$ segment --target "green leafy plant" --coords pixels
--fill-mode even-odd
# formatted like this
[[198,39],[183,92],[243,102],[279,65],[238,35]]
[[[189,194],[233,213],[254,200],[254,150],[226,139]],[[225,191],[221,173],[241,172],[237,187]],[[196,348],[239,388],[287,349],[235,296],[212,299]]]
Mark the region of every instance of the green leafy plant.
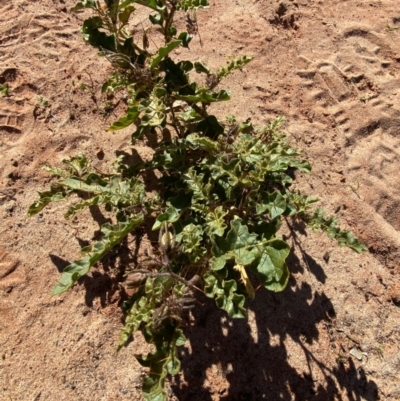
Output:
[[0,95],[3,96],[8,96],[9,92],[9,88],[8,84],[0,84]]
[[[208,112],[210,104],[230,100],[230,91],[219,89],[220,81],[252,60],[244,55],[234,59],[214,73],[204,63],[172,60],[173,51],[180,46],[187,47],[196,31],[191,25],[190,32],[179,32],[173,21],[176,13],[195,13],[197,8],[208,6],[207,0],[107,0],[102,4],[96,0],[81,0],[72,10],[91,9],[94,14],[83,22],[82,33],[85,42],[98,49],[100,55],[107,58],[115,69],[102,88],[103,92],[122,93],[127,99],[126,113],[107,129],[113,132],[133,125],[132,142],[151,137],[155,154],[150,161],[130,164],[120,156],[113,165],[111,174],[102,174],[92,167],[90,160],[81,154],[65,161],[63,168],[46,166],[46,170],[55,177],[49,189],[39,193],[39,199],[29,208],[29,216],[38,213],[51,202],[71,200],[65,218],[71,218],[85,208],[97,205],[114,214],[114,223],[103,225],[101,240],[82,249],[82,258],[66,267],[52,294],[62,294],[87,273],[101,258],[135,229],[151,219],[155,220],[152,230],[159,233],[158,245],[148,251],[148,259],[138,266],[131,266],[125,277],[125,286],[133,290],[131,298],[124,303],[125,322],[119,347],[123,347],[134,331],[140,330],[148,342],[154,345],[154,352],[136,358],[148,370],[142,386],[145,400],[157,401],[168,399],[163,385],[167,376],[178,373],[181,368],[176,349],[185,342],[182,325],[188,310],[195,307],[196,294],[203,293],[209,297],[232,318],[246,317],[245,300],[256,296],[256,287],[260,285],[272,291],[284,291],[290,275],[286,262],[291,246],[278,235],[285,218],[302,222],[315,230],[322,230],[339,243],[360,252],[366,249],[350,232],[339,228],[336,219],[313,207],[317,199],[291,189],[297,171],[310,173],[311,167],[290,144],[281,128],[283,119],[279,118],[261,127],[255,127],[250,120],[238,123],[233,116],[223,120]],[[129,29],[129,20],[139,6],[149,7],[151,28],[134,35]],[[158,189],[150,191],[143,178],[150,171],[160,175]],[[152,34],[163,37],[163,45],[150,52],[149,38]]]
[[386,29],[384,29],[388,32],[392,32],[400,29],[400,27],[398,26],[391,26],[389,23],[389,21],[386,26]]
[[38,98],[38,104],[43,107],[46,108],[50,106],[49,101],[41,95],[39,95]]

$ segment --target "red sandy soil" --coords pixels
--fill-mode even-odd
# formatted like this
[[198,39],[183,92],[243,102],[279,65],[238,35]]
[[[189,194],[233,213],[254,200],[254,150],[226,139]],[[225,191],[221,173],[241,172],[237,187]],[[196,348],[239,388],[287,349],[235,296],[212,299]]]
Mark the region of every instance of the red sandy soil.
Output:
[[[323,234],[299,234],[289,263],[292,274],[288,289],[277,295],[260,290],[250,303],[248,320],[229,320],[209,301],[195,311],[191,324],[185,330],[188,341],[181,351],[183,373],[168,384],[171,400],[205,401],[212,400],[313,400],[400,400],[400,234],[400,5],[398,0],[298,0],[223,0],[210,2],[211,8],[198,13],[200,36],[192,42],[190,50],[179,50],[179,56],[202,61],[215,69],[237,54],[256,57],[252,62],[226,80],[224,86],[232,90],[232,101],[216,108],[220,116],[235,114],[240,121],[250,117],[259,124],[281,115],[287,117],[286,129],[294,146],[301,149],[313,166],[313,174],[300,177],[301,189],[320,198],[322,207],[338,216],[343,227],[349,227],[371,250],[361,255],[338,247]],[[142,370],[133,356],[148,349],[138,336],[117,355],[116,350],[122,316],[119,306],[122,295],[119,247],[66,295],[51,298],[50,291],[65,266],[79,256],[80,244],[93,240],[100,226],[87,211],[71,221],[64,220],[65,205],[55,204],[32,219],[27,218],[27,208],[50,181],[41,167],[47,163],[59,165],[63,159],[83,151],[102,170],[122,152],[150,155],[145,142],[131,150],[129,129],[112,134],[104,130],[123,110],[119,107],[108,116],[107,99],[100,92],[101,84],[111,71],[110,65],[82,42],[80,28],[84,14],[70,14],[71,0],[1,0],[0,5],[0,84],[9,84],[9,95],[0,97],[0,401],[85,401],[140,400]],[[137,29],[148,23],[145,16],[138,19]]]

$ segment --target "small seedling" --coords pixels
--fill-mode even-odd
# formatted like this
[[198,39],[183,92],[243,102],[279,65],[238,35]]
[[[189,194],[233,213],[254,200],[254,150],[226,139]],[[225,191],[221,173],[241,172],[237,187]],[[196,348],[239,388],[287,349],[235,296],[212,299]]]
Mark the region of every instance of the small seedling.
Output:
[[[249,119],[242,122],[231,116],[225,120],[209,112],[211,104],[230,100],[230,92],[219,87],[224,78],[247,65],[253,58],[245,56],[238,56],[216,71],[197,61],[173,59],[174,49],[187,46],[198,31],[193,11],[208,6],[207,0],[106,0],[103,5],[97,0],[80,0],[72,10],[91,9],[94,15],[83,21],[83,39],[109,60],[114,70],[102,88],[103,93],[124,93],[127,106],[125,114],[109,127],[110,132],[133,126],[132,143],[147,138],[152,138],[153,155],[150,160],[133,163],[121,156],[112,165],[111,173],[103,174],[82,154],[63,161],[63,167],[45,166],[54,179],[48,191],[39,192],[39,199],[30,206],[29,215],[36,215],[52,202],[67,201],[72,196],[75,201],[67,207],[66,218],[71,218],[84,209],[97,205],[113,215],[113,223],[103,224],[101,240],[81,249],[82,257],[66,267],[52,294],[58,295],[68,290],[113,248],[140,227],[144,231],[152,221],[152,230],[158,233],[158,243],[146,250],[147,256],[140,264],[129,266],[124,283],[132,297],[123,304],[125,323],[118,348],[122,348],[136,331],[141,331],[146,341],[153,345],[153,351],[146,355],[136,355],[137,361],[148,370],[143,383],[143,395],[146,401],[167,401],[164,383],[168,375],[176,375],[180,370],[177,348],[185,344],[184,328],[188,310],[202,306],[194,300],[201,293],[212,299],[231,318],[244,318],[246,314],[245,299],[256,297],[256,289],[262,286],[273,292],[283,291],[289,283],[290,271],[286,261],[292,247],[280,236],[280,228],[288,221],[303,222],[315,231],[321,230],[340,244],[359,252],[367,249],[350,232],[339,228],[337,219],[314,207],[318,199],[293,190],[294,172],[310,173],[311,166],[289,142],[283,130],[283,117],[257,126]],[[138,33],[129,29],[129,21],[139,6],[147,7],[150,13],[149,18],[155,29]],[[187,31],[179,32],[173,20],[177,12],[189,15]],[[154,42],[163,44],[151,53],[147,45],[150,33],[158,36]],[[158,190],[145,178],[158,175],[160,185]]]
[[73,80],[72,82],[72,86],[78,89],[89,93],[93,96],[95,95],[94,83],[92,79],[90,74],[87,71],[87,74],[89,77],[91,81],[91,84],[89,85],[85,83],[81,82],[77,83]]
[[3,96],[8,96],[9,94],[9,87],[7,83],[5,84],[0,84],[0,94]]
[[388,22],[385,30],[387,31],[385,32],[392,32],[400,29],[400,27],[394,26],[390,26]]
[[366,47],[362,46],[357,42],[354,45],[354,47],[357,53],[362,53],[366,51],[367,49]]
[[49,101],[41,95],[39,95],[38,98],[38,103],[42,106],[46,108],[50,106]]
[[384,358],[383,347],[380,345],[379,345],[374,348],[374,351],[378,354],[379,358],[383,360]]
[[356,181],[356,185],[349,184],[348,186],[352,189],[352,191],[358,195],[359,190],[360,188],[360,184],[358,178]]

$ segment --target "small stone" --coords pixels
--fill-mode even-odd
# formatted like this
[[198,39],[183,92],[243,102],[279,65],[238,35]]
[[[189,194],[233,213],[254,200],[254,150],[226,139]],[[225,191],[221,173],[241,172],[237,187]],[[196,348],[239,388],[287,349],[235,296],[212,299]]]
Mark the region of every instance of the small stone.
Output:
[[354,356],[354,357],[360,361],[362,361],[363,357],[363,353],[356,347],[353,347],[350,351],[350,355]]

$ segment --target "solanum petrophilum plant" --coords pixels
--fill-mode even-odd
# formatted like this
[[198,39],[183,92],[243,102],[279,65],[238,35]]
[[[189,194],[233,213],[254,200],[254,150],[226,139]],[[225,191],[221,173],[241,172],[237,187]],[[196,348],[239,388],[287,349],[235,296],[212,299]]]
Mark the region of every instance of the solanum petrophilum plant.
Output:
[[[129,164],[120,156],[113,165],[113,173],[105,175],[95,170],[86,156],[80,155],[64,161],[64,168],[45,167],[56,178],[48,191],[39,193],[40,197],[29,209],[30,216],[39,213],[48,203],[67,200],[73,194],[82,200],[70,203],[66,213],[68,219],[92,205],[100,205],[115,216],[114,224],[104,224],[102,240],[82,249],[83,257],[66,267],[52,294],[61,294],[67,290],[108,252],[147,220],[155,218],[154,230],[159,232],[159,244],[149,251],[147,263],[130,267],[124,285],[135,289],[131,298],[123,306],[126,318],[119,347],[125,344],[134,331],[140,330],[148,342],[154,344],[156,351],[136,359],[149,370],[143,384],[143,396],[147,401],[166,400],[164,382],[168,374],[176,374],[181,370],[176,348],[186,342],[181,327],[186,310],[195,307],[195,296],[202,291],[232,318],[246,317],[245,298],[255,298],[255,288],[260,285],[272,291],[284,291],[290,274],[285,262],[291,247],[278,235],[283,219],[298,219],[317,230],[322,229],[339,243],[360,252],[366,249],[350,232],[339,229],[335,218],[324,216],[323,212],[311,209],[316,199],[291,190],[295,170],[310,173],[310,166],[288,142],[280,127],[282,119],[277,119],[263,127],[254,127],[250,120],[240,124],[233,116],[222,120],[207,111],[211,103],[230,100],[230,92],[218,87],[226,76],[247,64],[252,59],[242,55],[215,72],[198,62],[172,60],[173,50],[181,46],[187,47],[196,30],[194,14],[197,8],[208,6],[207,0],[105,0],[81,0],[72,10],[91,9],[94,15],[84,21],[82,29],[84,41],[94,47],[112,63],[113,73],[101,88],[105,92],[121,93],[127,100],[126,113],[108,128],[111,132],[133,125],[132,142],[153,136],[154,154],[151,161]],[[151,28],[134,35],[128,23],[139,5],[149,8]],[[189,13],[188,32],[179,32],[173,21],[176,12]],[[143,176],[154,171],[161,175],[157,194],[147,188]],[[164,44],[151,52],[148,39],[154,35],[162,36]],[[191,79],[190,71],[199,74],[199,83]]]

